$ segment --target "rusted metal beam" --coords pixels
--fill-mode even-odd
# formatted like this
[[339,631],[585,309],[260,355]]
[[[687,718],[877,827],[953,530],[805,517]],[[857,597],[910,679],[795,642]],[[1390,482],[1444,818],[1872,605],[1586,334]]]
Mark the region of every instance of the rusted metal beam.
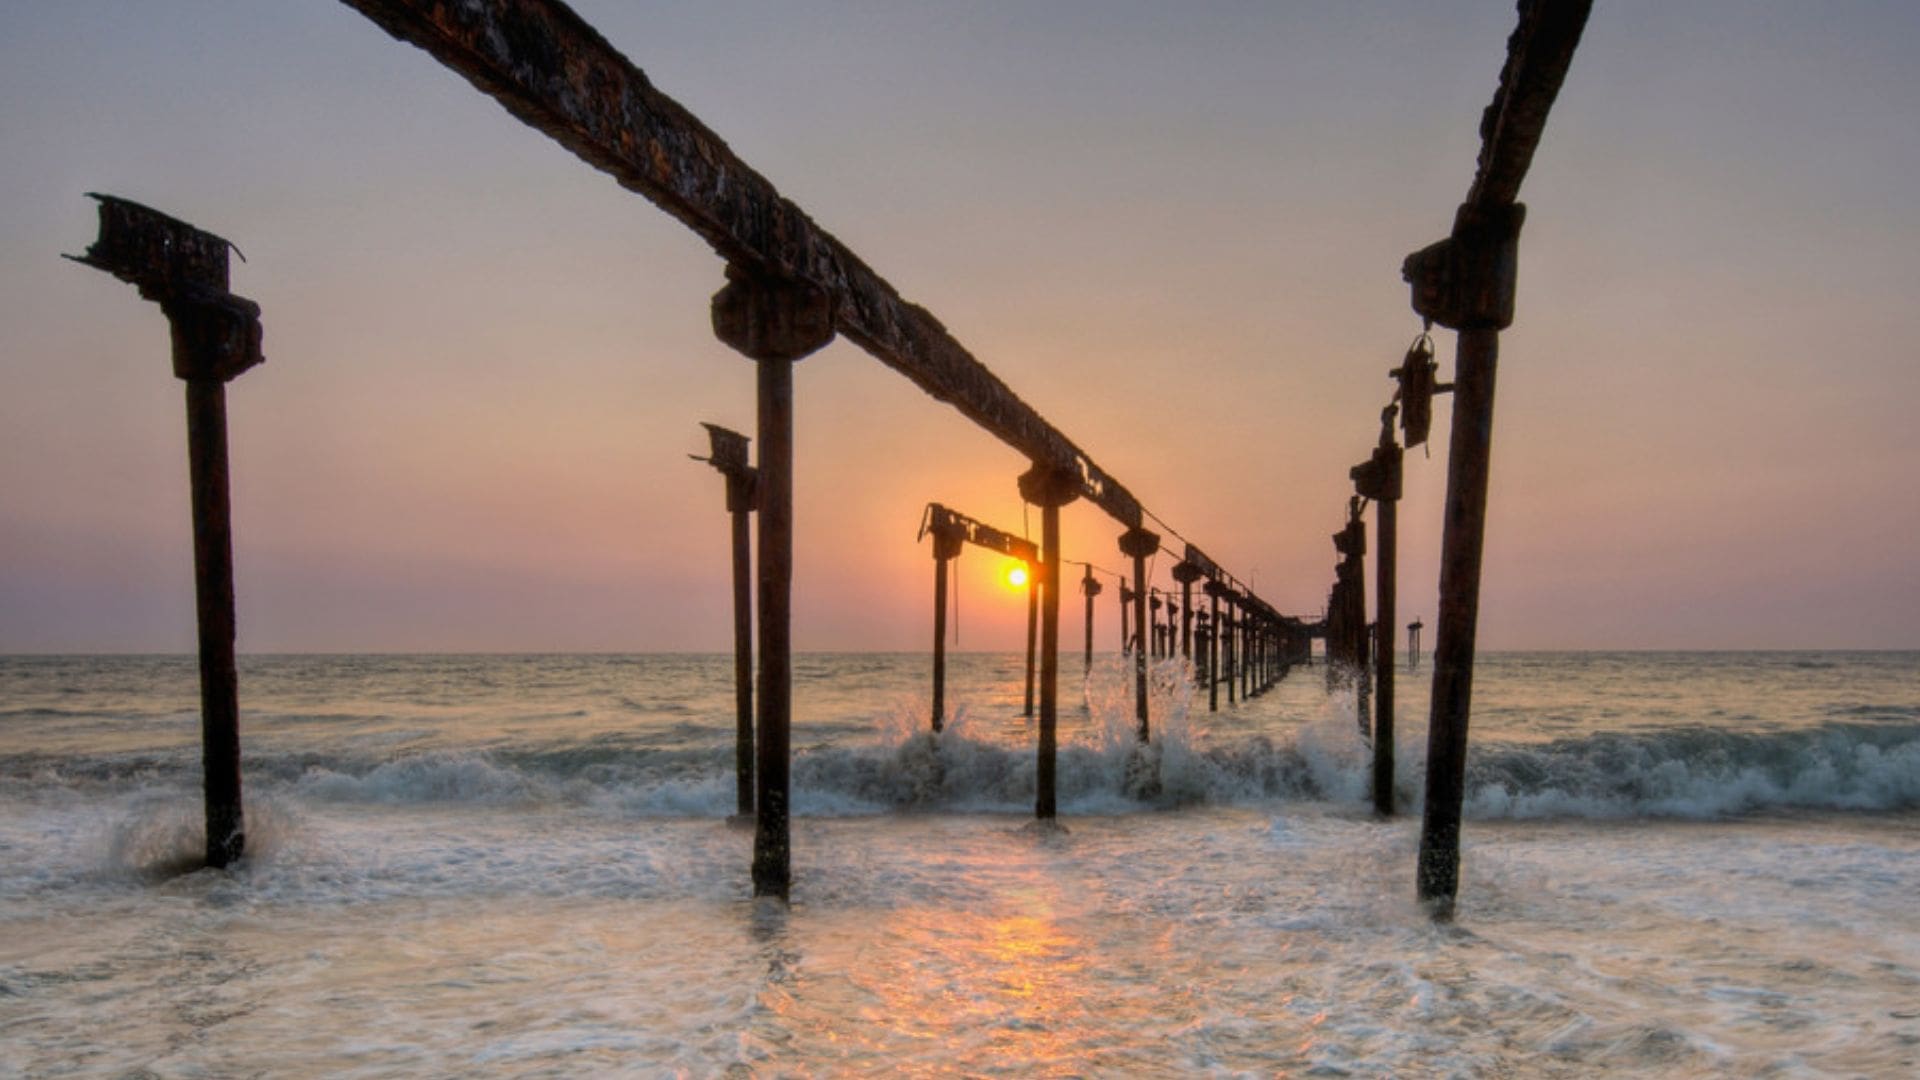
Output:
[[767,276],[808,282],[826,292],[835,329],[1033,461],[1076,475],[1081,493],[1125,526],[1139,526],[1143,511],[1133,495],[966,350],[930,312],[903,299],[896,289],[737,156],[718,135],[648,81],[647,76],[570,8],[556,0],[342,0],[401,41],[420,47],[501,103],[508,111],[669,213],[707,241],[729,263]]
[[1508,53],[1493,100],[1484,112],[1480,129],[1482,146],[1466,202],[1492,206],[1514,203],[1528,171],[1550,111],[1561,88],[1590,12],[1592,0],[1519,0],[1517,25],[1508,42]]

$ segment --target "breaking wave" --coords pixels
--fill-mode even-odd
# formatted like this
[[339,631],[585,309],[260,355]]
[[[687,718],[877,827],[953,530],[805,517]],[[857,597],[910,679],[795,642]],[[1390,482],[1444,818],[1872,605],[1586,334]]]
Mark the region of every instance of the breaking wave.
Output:
[[[1920,809],[1920,724],[1836,722],[1805,730],[1744,733],[1699,728],[1635,734],[1613,733],[1534,744],[1481,743],[1469,753],[1467,814],[1480,819],[1621,818],[1718,818],[1778,809],[1878,812]],[[568,804],[629,816],[726,816],[735,806],[731,748],[695,751],[571,746],[409,754],[389,759],[300,756],[250,758],[249,787],[309,804],[514,806]],[[1215,738],[1191,729],[1176,710],[1144,747],[1134,741],[1130,723],[1116,720],[1060,748],[1057,771],[1059,804],[1063,813],[1110,814],[1195,806],[1310,801],[1367,806],[1371,755],[1349,713],[1337,709],[1282,735]],[[856,815],[895,812],[1028,812],[1036,795],[1033,749],[973,736],[963,716],[942,735],[904,729],[914,718],[904,714],[874,741],[801,750],[792,765],[795,810],[806,815]],[[58,770],[45,761],[0,761],[0,772],[32,789],[196,788],[197,760],[146,756],[91,761],[83,771]],[[1423,788],[1424,733],[1403,730],[1395,789],[1401,807],[1417,809]]]

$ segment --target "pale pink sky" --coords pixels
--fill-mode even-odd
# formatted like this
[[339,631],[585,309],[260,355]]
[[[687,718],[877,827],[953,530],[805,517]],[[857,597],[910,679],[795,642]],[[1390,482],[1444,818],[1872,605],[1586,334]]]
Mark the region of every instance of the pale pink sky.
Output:
[[[94,236],[90,189],[136,198],[233,239],[249,256],[233,287],[263,304],[268,362],[230,387],[242,650],[723,650],[728,612],[721,481],[683,455],[705,448],[700,419],[752,430],[752,367],[711,339],[706,307],[723,267],[697,238],[343,5],[7,4],[0,26],[0,651],[190,651],[194,640],[183,415],[160,314],[118,281],[59,259]],[[1367,454],[1399,355],[1419,328],[1397,273],[1402,255],[1442,236],[1465,189],[1513,14],[1510,4],[643,4],[579,3],[611,41],[1171,522],[1284,610],[1316,615],[1326,594],[1351,465]],[[1912,415],[1920,387],[1910,295],[1920,277],[1918,10],[1903,4],[1599,4],[1527,185],[1518,322],[1503,339],[1482,640],[1490,648],[1920,647],[1920,485]],[[928,647],[931,559],[912,539],[922,503],[936,499],[1018,531],[1018,456],[844,341],[799,367],[797,645],[807,649]],[[1411,456],[1403,511],[1401,619],[1433,618],[1445,403],[1431,460]],[[962,647],[1017,648],[1025,609],[984,554],[964,557]],[[1118,567],[1113,524],[1083,504],[1066,511],[1066,555]],[[1069,596],[1066,640],[1078,642],[1078,596]]]

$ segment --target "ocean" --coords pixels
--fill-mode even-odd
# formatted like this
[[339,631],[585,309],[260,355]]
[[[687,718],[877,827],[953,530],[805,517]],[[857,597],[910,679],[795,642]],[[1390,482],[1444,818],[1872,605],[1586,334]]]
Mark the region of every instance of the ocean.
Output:
[[1062,656],[1061,834],[1032,828],[1034,724],[1021,716],[1021,656],[973,653],[950,657],[947,732],[928,735],[926,654],[801,654],[794,662],[794,892],[791,907],[750,897],[751,829],[735,824],[730,656],[242,656],[240,674],[249,856],[231,870],[191,869],[201,845],[196,667],[191,657],[0,657],[0,1076],[726,1075],[1909,1076],[1920,1074],[1920,653],[1518,653],[1482,655],[1477,670],[1458,922],[1435,926],[1412,900],[1428,694],[1425,667],[1400,679],[1398,818],[1376,819],[1350,694],[1330,694],[1319,666],[1213,714],[1170,662],[1156,670],[1152,784],[1134,775],[1129,675],[1117,657]]

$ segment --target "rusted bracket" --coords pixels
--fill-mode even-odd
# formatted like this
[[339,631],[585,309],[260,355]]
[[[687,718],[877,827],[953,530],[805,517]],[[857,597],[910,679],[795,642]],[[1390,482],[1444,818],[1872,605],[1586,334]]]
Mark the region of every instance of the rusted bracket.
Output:
[[174,375],[183,380],[224,383],[264,361],[259,304],[229,292],[229,241],[141,204],[119,197],[88,193],[99,202],[99,236],[84,255],[65,257],[104,271],[135,286],[143,298],[160,304],[172,326]]
[[756,509],[758,471],[749,464],[748,450],[749,440],[747,436],[710,422],[702,422],[710,437],[710,455],[704,458],[694,455],[687,455],[693,460],[710,464],[727,479],[727,511],[732,512],[749,512]]
[[[960,543],[970,543],[1019,559],[1031,566],[1038,566],[1040,553],[1037,546],[1030,541],[995,528],[934,501],[927,505],[917,539],[932,534],[935,538],[937,557],[949,558],[958,554]],[[951,554],[939,555],[944,543],[952,543]]]
[[1512,323],[1517,279],[1517,240],[1525,215],[1525,206],[1515,203],[1486,206],[1467,202],[1459,207],[1451,236],[1408,256],[1402,266],[1403,278],[1411,285],[1413,310],[1425,319],[1451,329],[1504,329]]

